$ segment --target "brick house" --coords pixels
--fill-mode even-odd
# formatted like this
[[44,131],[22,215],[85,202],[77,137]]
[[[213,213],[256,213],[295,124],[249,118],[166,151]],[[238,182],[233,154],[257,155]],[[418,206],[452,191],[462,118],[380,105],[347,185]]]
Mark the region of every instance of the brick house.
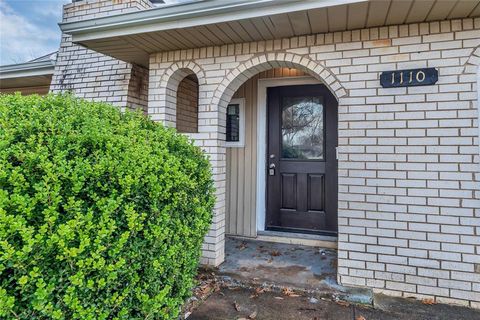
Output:
[[[203,248],[203,263],[216,266],[225,260],[225,235],[294,243],[309,243],[338,249],[337,281],[342,285],[368,287],[375,291],[397,296],[432,297],[439,302],[461,304],[480,309],[480,173],[479,158],[480,6],[479,1],[313,0],[192,1],[176,5],[154,4],[148,0],[81,0],[65,5],[63,19],[60,24],[63,34],[55,65],[49,69],[51,92],[71,91],[79,97],[112,103],[122,108],[141,109],[150,117],[191,137],[210,156],[216,185],[217,200],[214,219]],[[0,90],[7,91],[5,83],[12,83],[9,91],[25,87],[32,76],[27,65],[0,67]]]

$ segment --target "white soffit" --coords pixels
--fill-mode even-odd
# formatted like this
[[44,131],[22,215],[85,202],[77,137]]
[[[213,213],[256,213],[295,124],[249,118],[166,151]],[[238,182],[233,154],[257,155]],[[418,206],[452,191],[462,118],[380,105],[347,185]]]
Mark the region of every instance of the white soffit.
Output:
[[372,27],[480,16],[480,1],[474,0],[252,0],[248,1],[212,0],[213,1],[195,2],[88,20],[60,24],[62,31],[72,36],[74,42],[99,52],[127,61],[147,66],[149,54],[164,51],[275,39],[319,33],[342,31]]
[[41,60],[39,61],[34,61],[11,65],[0,66],[0,88],[25,87],[50,85],[51,79],[54,72],[54,60]]
[[0,79],[0,89],[18,88],[29,87],[50,86],[52,77],[52,74],[48,75],[30,76],[26,77],[16,78]]

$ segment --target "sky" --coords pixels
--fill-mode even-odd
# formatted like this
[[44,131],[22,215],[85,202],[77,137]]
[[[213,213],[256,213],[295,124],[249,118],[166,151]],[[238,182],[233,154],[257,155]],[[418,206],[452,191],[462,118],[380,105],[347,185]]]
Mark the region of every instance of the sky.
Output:
[[61,21],[62,13],[62,4],[71,2],[69,0],[0,0],[0,65],[11,64],[25,62],[57,50],[60,43],[60,30],[57,23]]
[[[61,34],[58,24],[61,20],[62,16],[62,5],[71,2],[71,0],[0,0],[0,65],[12,64],[26,62],[35,58],[48,54],[57,50],[60,43]],[[171,0],[165,2],[180,2],[183,0]]]

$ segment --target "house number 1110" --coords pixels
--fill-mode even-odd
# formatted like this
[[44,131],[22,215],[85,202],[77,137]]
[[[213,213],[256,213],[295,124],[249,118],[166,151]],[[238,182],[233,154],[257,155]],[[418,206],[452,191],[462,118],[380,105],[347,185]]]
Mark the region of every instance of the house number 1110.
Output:
[[[416,74],[415,78],[417,82],[422,82],[424,81],[426,76],[424,72],[422,71],[418,71]],[[410,71],[409,74],[409,78],[408,82],[409,84],[413,82],[413,77],[414,71]],[[404,82],[404,74],[402,71],[400,74],[400,79],[399,84],[403,84]],[[391,82],[391,84],[395,84],[395,73],[392,73]]]
[[416,86],[431,85],[435,84],[438,80],[438,71],[434,68],[426,68],[422,69],[401,70],[397,71],[388,71],[381,73],[380,80],[382,87],[386,88],[395,87]]

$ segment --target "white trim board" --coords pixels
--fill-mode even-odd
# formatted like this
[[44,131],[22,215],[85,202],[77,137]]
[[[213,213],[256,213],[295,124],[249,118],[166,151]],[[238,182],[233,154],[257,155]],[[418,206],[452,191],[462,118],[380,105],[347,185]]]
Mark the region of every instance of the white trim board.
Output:
[[257,115],[257,163],[256,202],[256,221],[257,231],[265,231],[266,209],[266,172],[267,130],[267,88],[272,87],[314,84],[322,84],[322,82],[310,76],[303,76],[301,77],[292,77],[278,78],[260,79],[258,80]]

